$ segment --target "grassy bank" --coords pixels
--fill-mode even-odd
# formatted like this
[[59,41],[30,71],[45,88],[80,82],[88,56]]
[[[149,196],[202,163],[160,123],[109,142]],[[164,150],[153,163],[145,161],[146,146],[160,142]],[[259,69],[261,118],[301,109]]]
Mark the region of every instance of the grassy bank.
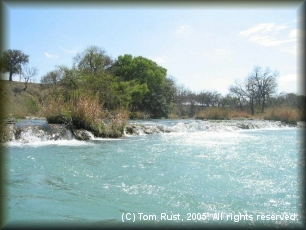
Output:
[[15,118],[24,118],[27,116],[41,116],[40,111],[40,104],[49,93],[48,89],[47,89],[40,84],[34,83],[28,83],[28,86],[26,90],[24,90],[24,82],[12,82],[0,80],[1,88],[2,88],[0,92],[2,116],[12,116]]
[[296,125],[298,121],[305,121],[305,114],[300,110],[284,106],[280,107],[267,108],[264,113],[257,113],[253,115],[246,111],[232,110],[224,108],[216,107],[208,108],[197,113],[194,119],[209,119],[216,120],[237,119],[245,118],[258,119],[263,119],[268,120],[281,121],[288,124],[292,124]]

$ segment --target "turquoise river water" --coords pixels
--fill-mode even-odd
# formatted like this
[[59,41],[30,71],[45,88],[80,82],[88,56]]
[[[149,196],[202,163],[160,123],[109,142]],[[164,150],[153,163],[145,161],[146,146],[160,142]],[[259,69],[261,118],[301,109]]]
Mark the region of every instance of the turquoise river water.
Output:
[[160,226],[278,226],[297,227],[301,226],[301,160],[303,149],[302,129],[294,127],[273,127],[250,129],[210,129],[206,122],[206,129],[198,122],[191,120],[184,121],[176,120],[154,120],[152,121],[137,121],[145,125],[162,125],[166,127],[176,127],[176,131],[169,133],[130,135],[117,139],[95,139],[87,141],[68,140],[52,141],[33,141],[28,143],[12,142],[5,145],[5,196],[6,212],[8,226],[15,223],[26,224],[36,223],[41,224],[83,224],[91,226],[131,226],[135,225]]

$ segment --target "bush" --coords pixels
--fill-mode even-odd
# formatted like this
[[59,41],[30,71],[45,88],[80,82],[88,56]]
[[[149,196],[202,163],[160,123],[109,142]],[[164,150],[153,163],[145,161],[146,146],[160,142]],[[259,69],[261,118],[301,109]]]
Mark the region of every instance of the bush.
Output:
[[63,100],[63,97],[52,98],[48,100],[48,102],[44,107],[43,112],[49,123],[54,123],[67,124],[71,125],[75,128],[81,129],[82,128],[92,132],[95,136],[100,137],[120,137],[123,135],[125,126],[128,118],[128,113],[124,111],[120,111],[115,113],[114,115],[110,114],[107,110],[103,110],[103,106],[99,103],[99,99],[95,96],[85,95],[78,95],[66,101]]

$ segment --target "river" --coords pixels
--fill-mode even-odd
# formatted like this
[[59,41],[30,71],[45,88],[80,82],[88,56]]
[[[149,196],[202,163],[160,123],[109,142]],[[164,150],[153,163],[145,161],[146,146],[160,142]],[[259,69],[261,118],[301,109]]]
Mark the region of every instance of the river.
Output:
[[28,139],[31,141],[13,141],[5,145],[5,200],[7,207],[7,226],[12,226],[17,223],[26,224],[84,224],[88,226],[178,226],[278,226],[297,227],[301,226],[302,188],[301,173],[302,168],[301,161],[304,148],[301,128],[291,127],[274,122],[254,121],[249,129],[244,128],[235,121],[220,122],[185,120],[153,120],[149,121],[130,121],[143,127],[158,127],[169,132],[152,134],[148,135],[139,129],[138,135],[127,135],[118,139],[105,139],[93,138],[89,141],[65,140],[46,140]]

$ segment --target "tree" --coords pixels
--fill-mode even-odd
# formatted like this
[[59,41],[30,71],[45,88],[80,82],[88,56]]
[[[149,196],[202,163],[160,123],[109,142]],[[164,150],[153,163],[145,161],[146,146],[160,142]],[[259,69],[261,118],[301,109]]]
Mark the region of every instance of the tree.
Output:
[[22,65],[28,63],[28,61],[29,55],[24,54],[22,51],[18,50],[14,50],[8,49],[10,50],[4,51],[1,62],[2,62],[3,73],[9,72],[9,81],[13,81],[12,80],[13,75],[17,73],[21,73]]
[[174,85],[174,81],[172,79],[166,78],[166,79],[165,83],[160,86],[157,90],[156,89],[152,95],[148,94],[146,95],[150,95],[150,103],[147,104],[150,105],[150,113],[151,111],[153,117],[158,118],[162,117],[167,118],[172,109],[173,105],[175,89]]
[[84,52],[77,54],[74,58],[74,67],[77,67],[76,68],[84,73],[88,74],[89,73],[96,74],[104,71],[111,66],[113,62],[110,56],[107,55],[105,50],[102,49],[96,46],[89,46]]
[[33,80],[34,76],[36,76],[38,73],[38,69],[36,67],[32,67],[24,66],[24,68],[22,70],[22,75],[25,82],[25,86],[24,91],[27,89],[27,85],[30,80]]
[[69,99],[69,98],[73,92],[79,88],[80,82],[78,72],[76,69],[72,69],[66,66],[62,65],[60,66],[56,66],[56,69],[51,71],[44,75],[41,79],[41,83],[47,85],[48,85],[52,86],[48,89],[52,89],[53,96],[57,97],[59,95],[63,96],[65,100]]
[[59,87],[61,95],[66,99],[64,100],[68,100],[75,95],[77,91],[80,87],[81,86],[80,77],[78,71],[72,68],[62,65],[63,66],[58,66],[59,73],[61,77],[61,78],[59,82]]
[[183,116],[187,116],[188,112],[185,105],[186,105],[187,101],[187,96],[188,88],[187,90],[183,84],[180,84],[175,86],[174,95],[174,101],[176,109],[176,113],[181,117]]
[[151,60],[140,56],[138,57],[132,57],[132,55],[127,54],[118,57],[111,69],[114,73],[120,80],[127,81],[138,79],[141,84],[146,83],[150,91],[157,89],[163,84],[165,83],[167,70]]
[[244,101],[248,102],[252,116],[254,113],[254,107],[257,102],[261,107],[261,112],[264,112],[265,105],[267,100],[275,91],[277,85],[276,83],[276,79],[278,76],[278,72],[274,70],[273,74],[268,67],[263,71],[261,67],[256,66],[251,74],[245,79],[243,83],[236,81],[234,85],[230,86],[230,92],[234,94]]
[[230,92],[237,96],[239,99],[240,100],[241,100],[248,103],[250,107],[251,114],[254,115],[254,102],[256,94],[256,88],[254,82],[247,78],[244,82],[241,82],[237,80],[236,79],[235,84],[230,86]]
[[101,73],[83,75],[79,76],[79,82],[80,89],[84,94],[89,92],[94,95],[98,95],[99,99],[99,102],[104,105],[105,108],[110,109],[115,109],[120,106],[120,99],[121,93],[120,95],[119,90],[120,92],[118,80],[113,76],[110,74],[106,72],[99,72]]
[[257,66],[255,66],[253,71],[249,79],[250,81],[254,81],[256,85],[258,93],[257,98],[260,105],[261,103],[261,112],[263,113],[265,108],[266,102],[267,99],[274,93],[277,86],[276,79],[278,77],[279,73],[276,71],[272,72],[268,67],[264,71],[261,67]]
[[213,106],[211,107],[220,106],[221,94],[216,91],[212,91],[212,92],[202,90],[198,95],[197,93],[196,99],[198,103],[202,106],[207,106],[205,107]]
[[229,108],[236,108],[239,104],[239,99],[237,97],[233,97],[231,94],[227,94],[225,97],[221,97],[220,102],[220,106],[221,104],[222,108],[228,107]]
[[60,85],[60,83],[64,75],[64,71],[61,71],[60,67],[55,68],[57,69],[48,72],[48,73],[41,77],[41,83],[45,85],[51,86],[49,89],[51,88],[53,93],[55,94],[57,92]]
[[140,56],[138,57],[134,57],[128,54],[119,57],[111,67],[110,70],[114,75],[118,77],[119,81],[137,81],[141,85],[146,83],[148,91],[144,96],[141,102],[137,106],[133,105],[142,111],[149,112],[154,117],[167,117],[170,110],[171,99],[172,91],[171,82],[166,79],[167,70],[151,60]]
[[57,85],[60,81],[62,77],[59,70],[52,70],[54,71],[49,71],[48,73],[43,76],[42,76],[41,80],[40,80],[42,84],[52,85],[53,87]]

